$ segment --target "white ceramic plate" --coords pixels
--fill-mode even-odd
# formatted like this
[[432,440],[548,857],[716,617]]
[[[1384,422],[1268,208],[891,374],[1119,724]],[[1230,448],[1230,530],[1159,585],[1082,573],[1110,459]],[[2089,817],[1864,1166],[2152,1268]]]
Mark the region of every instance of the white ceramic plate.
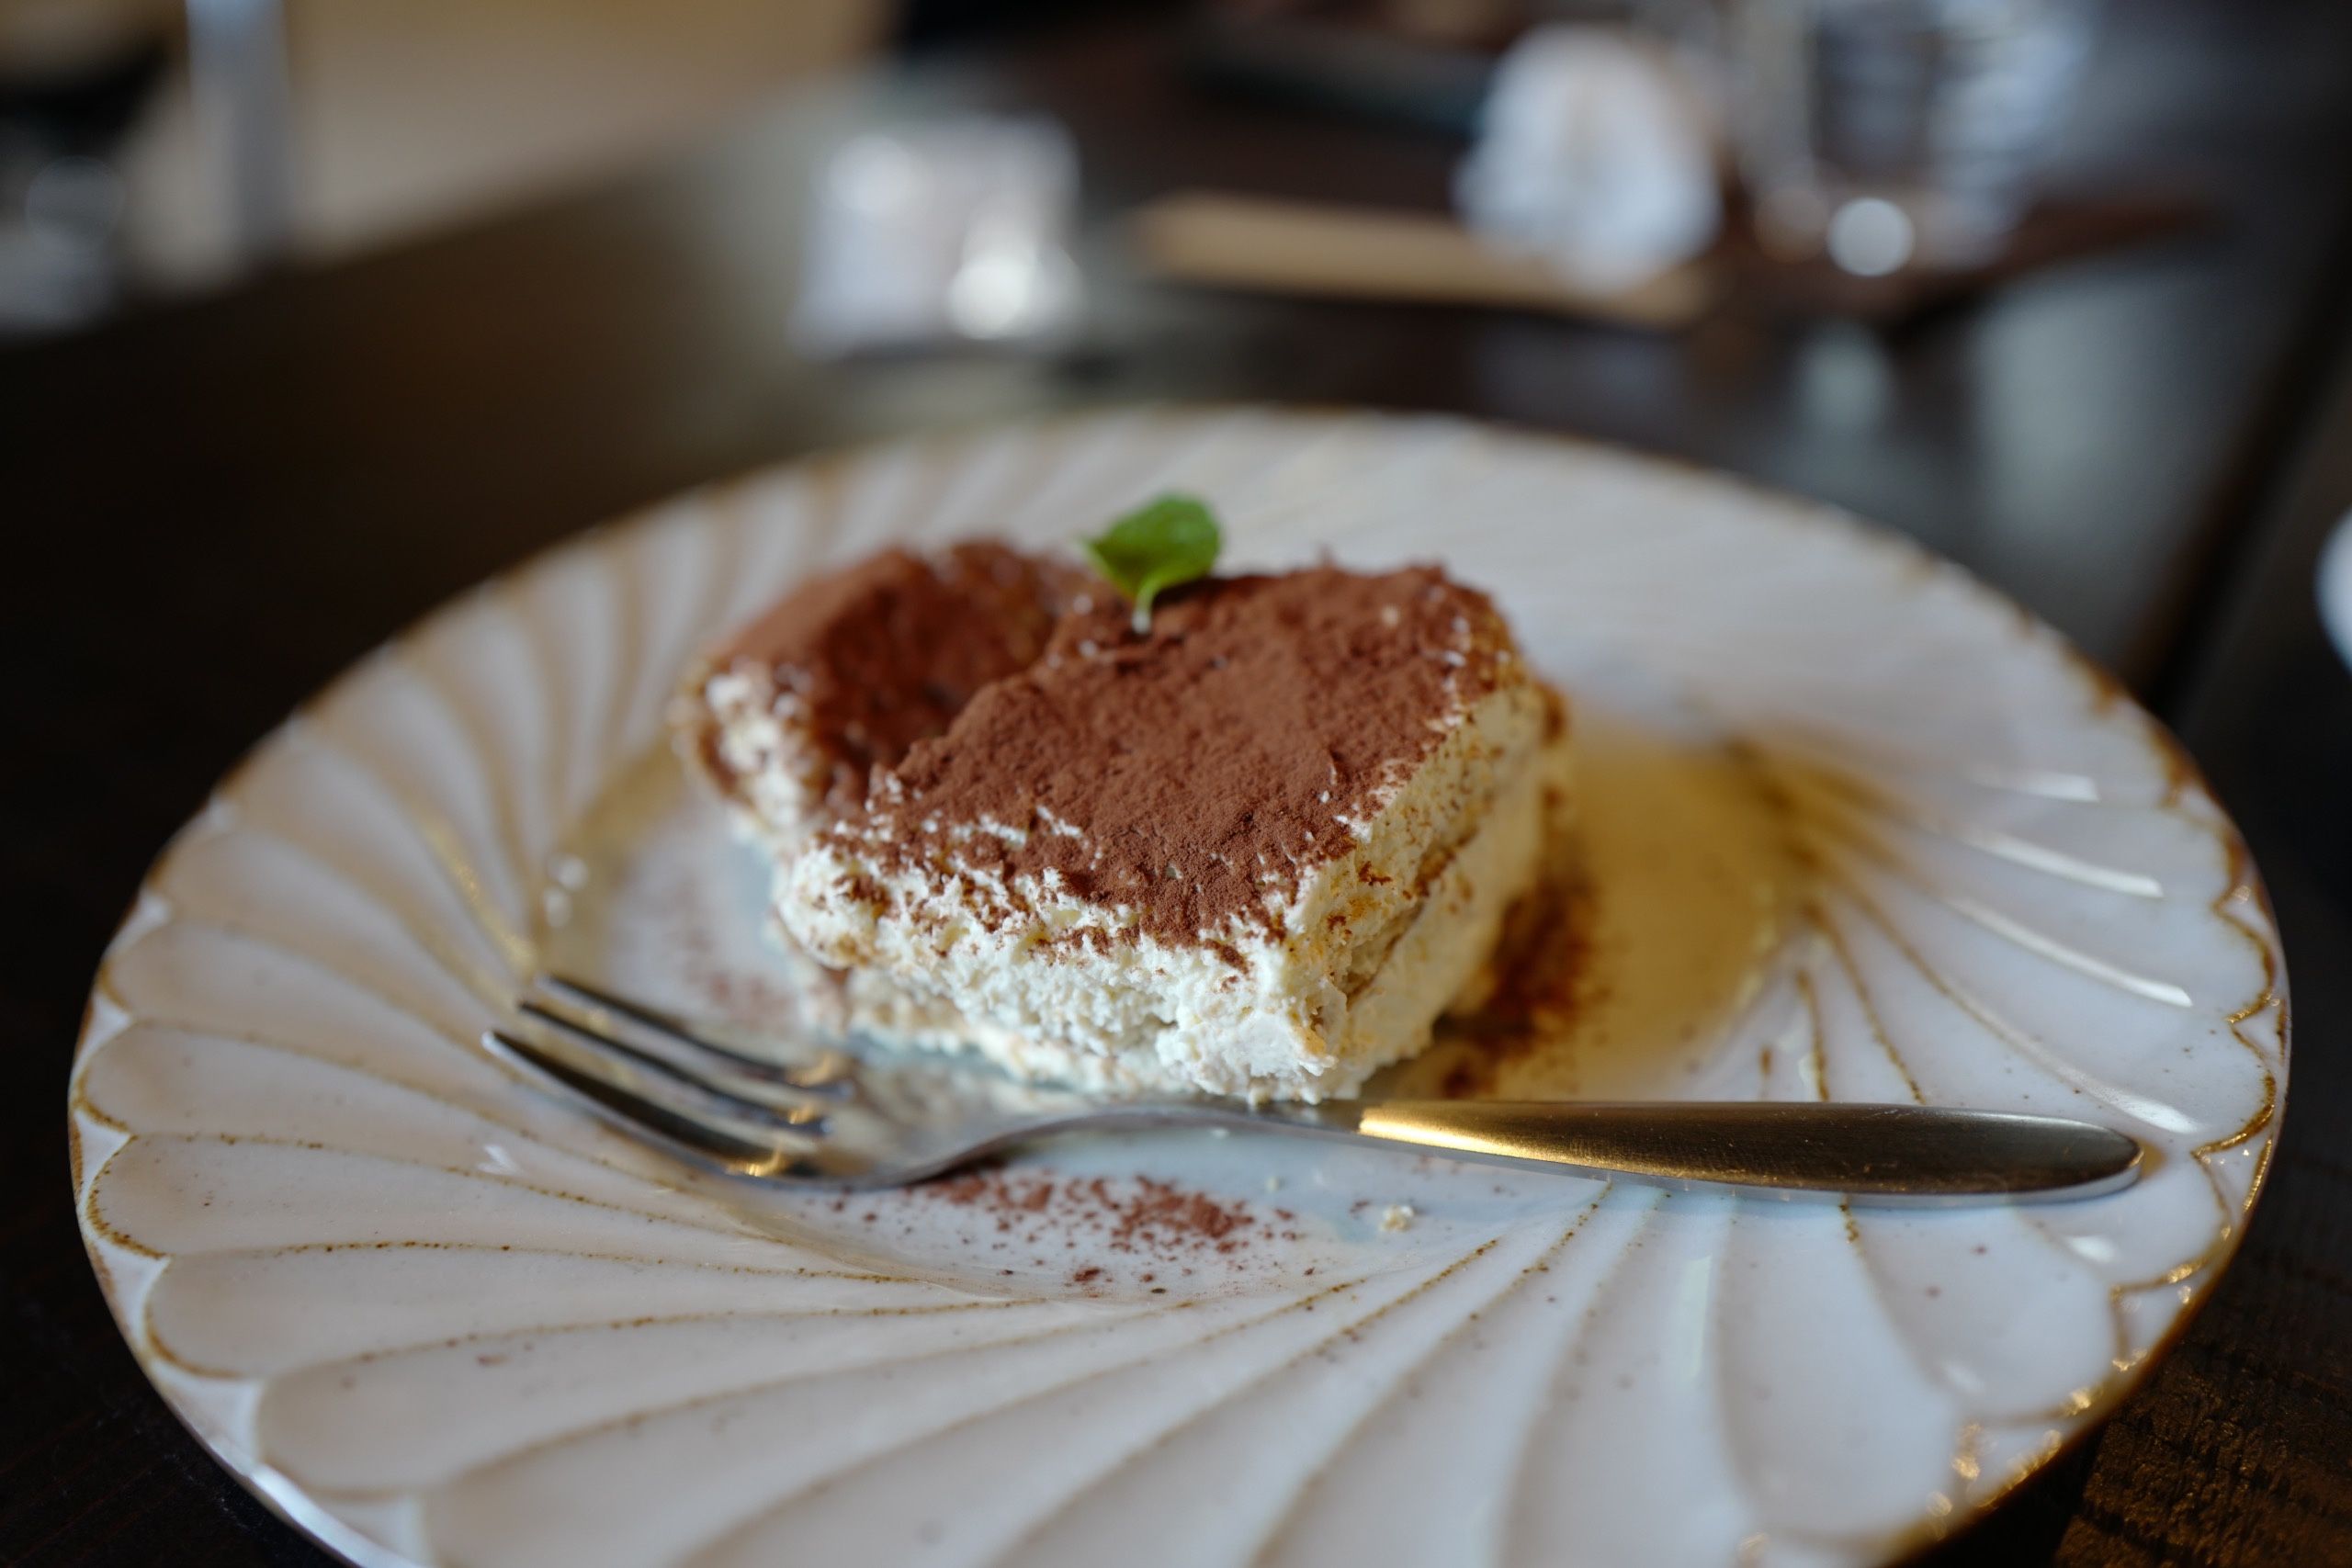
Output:
[[[451,606],[345,678],[260,748],[163,857],[101,969],[72,1090],[78,1196],[90,1251],[130,1344],[175,1407],[238,1474],[309,1531],[363,1562],[1697,1563],[1878,1562],[1963,1523],[2111,1407],[2214,1280],[2259,1184],[2285,1086],[2285,991],[2271,920],[2235,834],[2168,739],[2055,636],[1954,570],[1826,511],[1622,455],[1437,420],[1236,412],[1127,413],[880,450],[752,478],[580,539]],[[990,1180],[851,1200],[761,1193],[695,1179],[512,1083],[473,1044],[537,943],[636,992],[710,1015],[757,1016],[781,984],[754,936],[760,881],[659,751],[663,700],[692,649],[809,569],[896,539],[990,531],[1051,543],[1175,485],[1215,499],[1242,564],[1428,558],[1497,592],[1534,657],[1576,699],[1589,897],[1578,999],[1555,1036],[1481,1075],[1499,1093],[1908,1100],[2092,1115],[2146,1139],[2154,1167],[2125,1194],[2042,1208],[1905,1214],[1692,1197],[1279,1140],[1170,1136],[1041,1149]]]

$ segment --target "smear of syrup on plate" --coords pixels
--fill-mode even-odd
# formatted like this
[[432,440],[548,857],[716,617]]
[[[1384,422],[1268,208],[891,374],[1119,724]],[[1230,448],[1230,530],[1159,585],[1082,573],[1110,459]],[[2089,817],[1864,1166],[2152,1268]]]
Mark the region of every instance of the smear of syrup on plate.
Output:
[[1555,872],[1544,877],[1510,911],[1496,961],[1498,977],[1492,991],[1477,1007],[1440,1021],[1437,1047],[1453,1055],[1437,1087],[1443,1097],[1456,1099],[1492,1096],[1504,1067],[1566,1034],[1577,1012],[1606,982],[1590,964],[1592,892],[1589,885],[1572,873]]

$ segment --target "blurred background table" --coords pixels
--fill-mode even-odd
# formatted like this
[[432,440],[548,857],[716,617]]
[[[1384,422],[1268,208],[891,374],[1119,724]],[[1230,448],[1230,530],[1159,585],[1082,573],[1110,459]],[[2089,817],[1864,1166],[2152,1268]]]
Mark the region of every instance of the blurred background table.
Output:
[[[1145,197],[1192,186],[1436,209],[1461,146],[1441,131],[1374,123],[1204,85],[1168,19],[1051,26],[810,83],[698,150],[586,192],[334,265],[290,268],[204,299],[142,310],[75,335],[0,347],[0,513],[10,525],[12,606],[1,626],[12,737],[0,773],[0,863],[19,911],[0,990],[8,1042],[0,1244],[12,1334],[0,1359],[0,1559],[91,1563],[316,1562],[176,1427],[120,1345],[83,1259],[64,1177],[62,1083],[88,976],[145,863],[237,755],[337,670],[444,597],[582,525],[733,470],[850,441],[1106,402],[1171,399],[1337,402],[1448,411],[1592,436],[1711,465],[1849,506],[1962,561],[2075,637],[2181,728],[2253,839],[2286,927],[2300,1045],[2287,1132],[2245,1254],[2178,1349],[2100,1436],[1941,1555],[1955,1562],[2352,1562],[2352,1071],[2331,1044],[2352,1021],[2352,679],[2328,654],[2312,610],[2311,569],[2325,521],[2352,503],[2352,10],[2328,0],[2146,1],[2114,12],[2055,178],[2061,188],[2134,178],[2201,193],[2213,220],[2166,240],[2025,275],[1890,333],[1733,304],[1686,333],[1657,335],[1513,312],[1242,297],[1154,286],[1127,266],[1116,220]],[[971,108],[1046,108],[1071,128],[1083,164],[1090,325],[1069,352],[807,363],[787,336],[812,160],[850,130]]]

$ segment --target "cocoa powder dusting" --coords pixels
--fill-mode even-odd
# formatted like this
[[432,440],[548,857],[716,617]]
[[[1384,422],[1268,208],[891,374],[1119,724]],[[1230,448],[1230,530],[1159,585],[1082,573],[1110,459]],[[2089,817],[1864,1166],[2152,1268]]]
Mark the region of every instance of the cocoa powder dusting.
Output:
[[[894,764],[920,739],[939,735],[986,684],[1026,668],[1042,655],[1067,592],[1086,580],[1075,568],[1030,557],[994,542],[976,540],[926,556],[891,547],[841,571],[812,580],[771,607],[712,655],[710,671],[752,667],[767,674],[809,742],[831,760],[827,801],[837,811],[863,802],[873,768]],[[705,756],[716,767],[714,738],[705,737]]]
[[[1487,597],[1426,567],[1367,576],[1326,566],[1282,575],[1213,579],[1161,598],[1147,637],[1135,637],[1116,596],[1099,592],[1088,611],[1065,615],[1035,664],[983,686],[938,738],[917,742],[840,828],[888,863],[1054,879],[1072,896],[1135,909],[1141,930],[1169,943],[1193,943],[1235,918],[1271,926],[1267,895],[1293,891],[1306,872],[1352,847],[1347,818],[1364,817],[1440,743],[1445,725],[1520,671],[1510,633]],[[1019,829],[1015,838],[967,831],[981,822]]]
[[1261,1214],[1241,1201],[1227,1201],[1148,1178],[1057,1179],[1032,1172],[989,1167],[905,1189],[906,1197],[977,1211],[989,1250],[1023,1253],[1044,1248],[1080,1252],[1089,1259],[1073,1268],[1069,1282],[1084,1286],[1107,1279],[1113,1258],[1131,1258],[1153,1266],[1136,1277],[1148,1289],[1171,1265],[1189,1274],[1193,1264],[1238,1261],[1250,1250],[1271,1243],[1297,1241],[1294,1214],[1285,1209]]

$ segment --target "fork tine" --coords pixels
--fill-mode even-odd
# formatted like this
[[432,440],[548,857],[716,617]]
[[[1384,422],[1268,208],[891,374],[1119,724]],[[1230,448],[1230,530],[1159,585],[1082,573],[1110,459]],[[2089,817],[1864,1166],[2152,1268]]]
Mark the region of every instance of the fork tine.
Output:
[[[751,1055],[700,1034],[675,1015],[560,974],[543,973],[535,977],[534,988],[573,1012],[581,1010],[624,1020],[695,1053],[712,1058],[733,1071],[765,1081],[777,1082],[808,1093],[848,1093],[853,1063],[843,1052],[828,1049],[808,1063],[786,1063]],[[592,1019],[599,1032],[610,1038],[614,1032],[603,1019]]]
[[827,1105],[843,1101],[852,1080],[842,1079],[843,1092],[805,1089],[775,1072],[757,1075],[738,1070],[728,1059],[686,1049],[667,1032],[630,1028],[630,1020],[607,1015],[601,1008],[574,1005],[545,987],[535,987],[514,1004],[523,1016],[584,1039],[597,1049],[616,1053],[650,1070],[683,1077],[696,1086],[799,1118],[820,1115]]
[[786,1099],[780,1102],[742,1095],[670,1059],[641,1049],[527,998],[516,1002],[518,1012],[609,1067],[618,1066],[623,1074],[639,1080],[634,1091],[644,1095],[655,1084],[696,1118],[746,1122],[777,1132],[814,1138],[825,1131],[825,1117],[816,1102],[804,1099]]
[[535,1081],[581,1103],[589,1111],[631,1136],[649,1139],[695,1164],[736,1175],[776,1177],[803,1173],[807,1151],[792,1149],[786,1137],[771,1133],[743,1137],[689,1111],[637,1090],[601,1071],[594,1071],[513,1034],[492,1028],[481,1036],[486,1050]]

